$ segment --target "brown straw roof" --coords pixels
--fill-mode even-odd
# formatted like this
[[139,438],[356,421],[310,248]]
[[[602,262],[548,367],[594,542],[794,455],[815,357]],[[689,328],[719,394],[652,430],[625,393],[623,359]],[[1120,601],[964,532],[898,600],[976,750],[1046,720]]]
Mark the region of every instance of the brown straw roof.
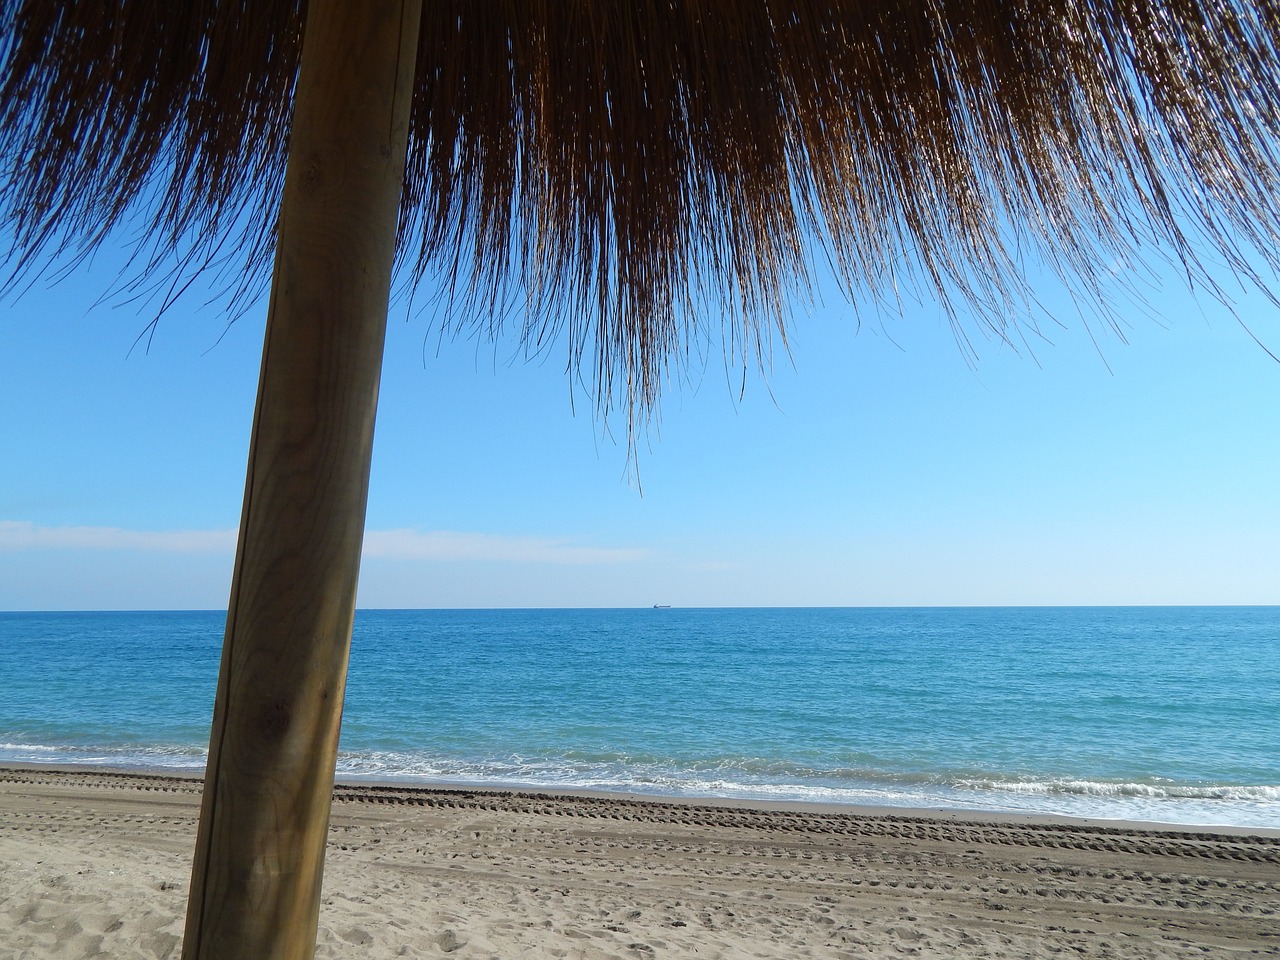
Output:
[[[789,297],[804,292],[828,258],[853,300],[892,297],[899,282],[924,287],[1005,335],[1029,296],[1022,265],[1041,256],[1084,293],[1100,289],[1113,264],[1141,263],[1159,243],[1202,283],[1201,258],[1215,255],[1254,280],[1247,259],[1275,268],[1279,259],[1280,0],[456,0],[428,0],[422,28],[399,251],[403,280],[443,279],[448,315],[495,327],[510,317],[534,348],[562,330],[607,407],[646,408],[689,346],[723,324],[729,348],[747,355],[781,327]],[[305,3],[300,0],[0,0],[0,200],[18,276],[87,251],[114,227],[145,228],[138,250],[143,277],[182,256],[179,278],[212,266],[242,298],[258,291],[267,271],[283,174]]]

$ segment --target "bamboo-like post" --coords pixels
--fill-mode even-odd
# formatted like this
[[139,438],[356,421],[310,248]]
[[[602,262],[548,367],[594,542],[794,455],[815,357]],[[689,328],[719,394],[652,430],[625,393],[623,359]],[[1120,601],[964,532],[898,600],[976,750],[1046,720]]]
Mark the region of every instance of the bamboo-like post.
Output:
[[302,960],[314,955],[325,848],[366,507],[371,450],[407,142],[407,129],[422,0],[309,0],[237,555],[229,607],[183,948],[184,960]]

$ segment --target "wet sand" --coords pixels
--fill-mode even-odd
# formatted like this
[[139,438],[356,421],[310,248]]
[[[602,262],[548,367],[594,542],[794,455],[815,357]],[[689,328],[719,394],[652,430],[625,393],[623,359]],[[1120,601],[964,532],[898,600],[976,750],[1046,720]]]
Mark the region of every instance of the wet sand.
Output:
[[[335,791],[317,957],[590,958],[924,957],[951,958],[1106,957],[1111,958],[1280,956],[1280,831],[1212,831],[1039,818],[626,799],[621,797],[340,785]],[[161,775],[0,768],[0,958],[178,957],[199,804],[200,781]]]

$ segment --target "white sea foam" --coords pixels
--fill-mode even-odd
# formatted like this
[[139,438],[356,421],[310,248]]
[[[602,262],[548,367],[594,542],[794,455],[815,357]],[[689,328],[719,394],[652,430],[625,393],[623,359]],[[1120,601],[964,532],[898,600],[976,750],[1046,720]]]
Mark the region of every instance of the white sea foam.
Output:
[[1076,795],[1109,798],[1137,798],[1149,800],[1211,800],[1257,802],[1280,802],[1280,785],[1193,785],[1170,783],[1123,783],[1076,780],[1016,781],[977,780],[956,783],[962,789],[984,790],[1030,795]]
[[926,774],[877,776],[863,770],[856,774],[808,771],[800,777],[792,764],[787,775],[778,770],[762,773],[758,764],[722,762],[700,769],[623,759],[588,761],[515,757],[462,761],[455,758],[373,751],[340,756],[339,776],[413,783],[455,783],[541,789],[586,789],[656,796],[811,802],[829,804],[1053,814],[1096,819],[1137,820],[1175,824],[1280,828],[1280,785],[1191,785],[1164,783],[1113,783],[1077,780],[1007,780],[972,778],[943,779]]
[[49,745],[35,744],[7,743],[0,743],[0,751],[5,751],[37,753],[56,753],[66,748],[63,748]]
[[[652,796],[821,803],[826,804],[1053,814],[1095,819],[1134,820],[1187,825],[1280,828],[1280,785],[1120,783],[1065,779],[1003,780],[992,778],[958,778],[948,782],[922,775],[875,778],[862,770],[857,778],[808,771],[806,776],[766,775],[749,762],[739,767],[726,761],[702,770],[619,758],[592,761],[520,757],[465,759],[414,752],[367,751],[341,753],[337,765],[338,778],[424,785],[456,784],[527,789],[585,789]],[[36,743],[0,742],[0,761],[73,764],[123,768],[173,769],[187,772],[203,769],[207,751],[189,746],[134,746],[106,749],[78,748]]]
[[112,747],[55,745],[0,742],[0,763],[9,762],[78,765],[125,769],[171,769],[187,771],[204,769],[207,757],[207,750],[186,745],[136,745]]

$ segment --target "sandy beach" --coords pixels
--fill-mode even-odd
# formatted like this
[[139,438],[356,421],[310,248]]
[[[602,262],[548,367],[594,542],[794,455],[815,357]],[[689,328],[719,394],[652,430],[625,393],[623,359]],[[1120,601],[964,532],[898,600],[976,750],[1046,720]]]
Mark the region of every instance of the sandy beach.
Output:
[[[321,957],[590,958],[723,957],[1217,957],[1280,954],[1280,834],[1274,831],[1203,832],[1134,825],[899,811],[756,807],[588,796],[340,785],[335,791],[317,955]],[[200,781],[161,775],[0,769],[0,958],[162,958],[178,956],[199,801]]]

